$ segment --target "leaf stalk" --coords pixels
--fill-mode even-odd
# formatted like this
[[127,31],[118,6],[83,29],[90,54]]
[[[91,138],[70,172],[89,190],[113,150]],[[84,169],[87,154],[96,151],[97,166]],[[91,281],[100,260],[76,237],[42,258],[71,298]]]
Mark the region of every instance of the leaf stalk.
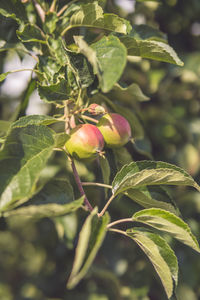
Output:
[[108,200],[101,212],[98,214],[99,217],[103,216],[103,215],[106,211],[108,207],[114,198],[116,196],[113,194]]
[[92,182],[82,182],[82,185],[85,186],[99,186],[100,187],[112,189],[112,186],[110,185],[100,183]]
[[122,235],[127,236],[127,233],[124,231],[118,229],[110,228],[109,227],[109,231],[110,231],[122,234]]
[[118,224],[128,222],[133,222],[133,219],[131,218],[126,218],[124,219],[120,219],[108,224],[107,227],[108,228],[109,228]]

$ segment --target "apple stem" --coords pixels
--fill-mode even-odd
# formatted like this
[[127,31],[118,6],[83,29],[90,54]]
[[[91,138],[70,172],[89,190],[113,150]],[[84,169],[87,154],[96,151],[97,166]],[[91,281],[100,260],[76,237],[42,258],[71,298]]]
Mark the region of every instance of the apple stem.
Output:
[[82,196],[84,196],[84,201],[85,205],[90,212],[91,210],[92,212],[93,208],[90,203],[86,196],[86,195],[83,188],[82,183],[78,174],[75,164],[73,159],[71,159],[71,164],[74,176],[76,182],[81,195]]

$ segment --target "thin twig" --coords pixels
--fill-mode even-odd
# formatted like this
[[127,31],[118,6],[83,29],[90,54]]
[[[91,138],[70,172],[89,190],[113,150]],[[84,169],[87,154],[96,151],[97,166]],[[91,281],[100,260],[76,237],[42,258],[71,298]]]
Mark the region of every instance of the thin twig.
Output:
[[45,20],[45,12],[42,7],[41,7],[39,3],[38,4],[36,0],[33,0],[33,1],[35,8],[36,9],[39,16],[43,24]]
[[97,124],[99,121],[91,117],[84,115],[79,116],[83,119],[85,119],[89,121],[93,122]]
[[85,205],[88,209],[90,211],[94,210],[93,209],[88,199],[87,198],[82,186],[82,184],[79,176],[77,170],[73,159],[71,159],[71,164],[74,176],[76,182],[81,195],[82,196],[84,196],[84,201]]
[[63,6],[57,14],[58,18],[69,6],[70,5],[79,0],[72,0],[71,2]]
[[58,17],[68,8],[69,4],[67,4],[63,6],[57,14]]
[[112,201],[114,199],[115,195],[112,195],[107,202],[102,210],[98,215],[99,217],[103,216],[103,215]]
[[67,101],[65,101],[64,104],[64,112],[65,126],[65,131],[68,135],[70,131],[69,122],[69,109]]
[[7,72],[7,75],[14,73],[28,71],[29,73],[30,71],[32,75],[33,72],[37,73],[41,73],[36,70],[32,69],[15,69],[17,70],[12,70]]
[[76,123],[74,115],[71,115],[71,116],[69,120],[70,129],[72,129],[76,127]]
[[118,224],[128,222],[133,222],[133,219],[131,218],[126,218],[124,219],[120,219],[108,224],[107,227],[108,228],[109,228]]
[[57,0],[53,0],[49,10],[49,12],[54,12],[56,7],[56,4]]
[[37,72],[33,69],[26,68],[28,69],[19,69],[8,71],[11,73],[19,72],[26,71]]
[[92,182],[82,182],[82,186],[97,186],[107,188],[112,189],[112,186],[110,185],[100,183]]

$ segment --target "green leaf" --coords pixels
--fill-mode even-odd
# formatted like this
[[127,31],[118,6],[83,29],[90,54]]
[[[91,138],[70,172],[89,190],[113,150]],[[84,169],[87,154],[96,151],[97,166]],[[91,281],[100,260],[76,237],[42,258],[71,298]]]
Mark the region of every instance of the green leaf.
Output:
[[[117,168],[117,170],[120,170],[125,164],[129,164],[133,159],[131,155],[127,149],[126,147],[120,147],[122,148],[118,148],[112,149],[113,154],[115,162],[115,164]],[[114,171],[115,173],[115,170]]]
[[0,210],[5,211],[11,205],[19,201],[24,201],[32,196],[35,188],[35,185],[39,177],[40,173],[45,166],[54,148],[54,134],[52,130],[43,125],[28,125],[24,127],[20,127],[13,125],[8,135],[0,154],[0,168],[1,172],[0,179]]
[[57,13],[55,12],[47,12],[45,16],[45,22],[43,26],[45,32],[49,34],[51,34],[55,31],[57,24],[58,20],[59,20],[57,16]]
[[120,99],[120,101],[122,101],[126,103],[131,104],[137,101],[148,101],[150,98],[143,94],[143,93],[138,84],[133,83],[133,84],[130,85],[126,87],[123,87],[118,84],[115,84],[115,85],[111,91],[109,93],[113,99]]
[[134,240],[147,256],[153,265],[157,273],[160,278],[168,298],[170,298],[173,294],[173,280],[177,286],[178,276],[178,264],[177,259],[173,251],[163,238],[158,235],[154,233],[149,232],[139,228],[135,229],[128,229],[127,234],[130,238]]
[[70,26],[64,30],[64,33],[70,29],[76,27],[84,27],[97,28],[120,33],[126,34],[130,31],[132,27],[128,21],[114,14],[103,14],[103,9],[97,4],[99,3],[95,1],[94,3],[84,4],[86,5],[81,5],[80,11],[74,12],[70,20]]
[[[98,0],[95,2],[98,2],[98,6],[99,4],[103,9],[105,7],[107,0]],[[88,3],[94,3],[94,0],[86,0],[83,2]]]
[[63,132],[64,133],[57,133],[55,136],[55,147],[60,148],[64,146],[66,142],[69,138],[69,135]]
[[174,50],[165,42],[149,39],[142,40],[137,38],[130,34],[129,36],[124,36],[120,37],[121,42],[126,46],[128,53],[128,55],[133,56],[139,56],[143,58],[151,59],[164,62],[175,64],[179,66],[183,66],[183,63],[179,58]]
[[75,36],[73,37],[75,42],[79,48],[78,51],[84,55],[88,60],[93,67],[93,70],[95,74],[98,72],[98,63],[96,53],[96,51],[91,48],[84,40],[82,36]]
[[55,84],[47,85],[42,85],[38,84],[38,91],[41,98],[42,99],[49,103],[52,102],[57,102],[67,100],[70,93],[69,87],[67,81],[63,79],[59,82]]
[[103,217],[99,218],[97,215],[97,209],[95,208],[87,218],[83,226],[79,235],[79,238],[76,250],[74,262],[72,270],[67,284],[67,288],[71,289],[76,286],[83,277],[84,277],[92,263],[102,243],[107,231],[107,225],[109,222],[109,215],[106,213]]
[[[103,179],[103,183],[108,184],[109,186],[110,180],[111,171],[109,163],[106,157],[99,156],[99,161],[102,175]],[[107,198],[107,189],[103,190],[105,191],[105,195]]]
[[0,120],[0,133],[6,133],[10,127],[11,123],[10,121],[2,120]]
[[[50,60],[55,62],[52,64],[57,64],[58,61],[60,65],[60,67],[67,64],[67,76],[66,74],[66,70],[64,76],[63,74],[63,78],[68,77],[68,81],[69,89],[71,90],[72,88],[77,89],[78,87],[85,88],[89,86],[93,83],[95,76],[94,76],[92,68],[85,56],[79,53],[72,53],[72,52],[65,49],[62,40],[54,41],[54,40],[49,38],[48,41],[49,48],[53,56],[54,55],[56,59],[55,61],[51,57]],[[54,75],[53,72],[55,68],[51,67],[51,64],[47,63],[46,64],[43,58],[44,63],[43,64],[48,70],[49,75],[51,75],[51,80],[55,81]],[[71,77],[73,76],[74,77],[72,81],[74,82],[70,84]],[[48,77],[44,74],[46,74],[44,69],[43,73],[45,77]],[[54,83],[56,82],[50,82],[50,84]],[[58,72],[58,70],[54,71]]]
[[32,78],[31,79],[28,84],[28,85],[21,98],[21,104],[19,105],[18,112],[15,116],[16,119],[14,119],[12,118],[13,121],[20,117],[21,116],[25,115],[26,110],[28,106],[30,97],[34,90],[35,90],[36,86],[36,80]]
[[53,222],[54,220],[57,231],[57,232],[59,239],[64,240],[65,245],[66,245],[69,250],[73,250],[74,246],[74,243],[76,243],[76,241],[75,239],[77,234],[78,224],[78,217],[76,213],[71,213],[66,215],[57,217],[53,219]]
[[91,45],[92,49],[96,51],[96,55],[98,63],[99,69],[100,69],[97,74],[98,78],[99,78],[100,86],[103,92],[108,92],[120,78],[125,67],[126,63],[126,49],[117,37],[111,35],[107,37],[103,37],[102,39],[95,43]]
[[28,51],[32,51],[36,54],[38,55],[42,55],[45,49],[44,45],[46,45],[46,38],[44,34],[40,28],[36,25],[27,23],[20,31],[16,31],[17,33],[18,38],[22,41],[24,46]]
[[20,118],[12,124],[12,127],[24,127],[30,125],[49,125],[60,121],[55,118],[50,116],[42,115],[28,115],[30,116],[25,116]]
[[17,29],[17,34],[19,38],[22,42],[36,42],[46,44],[46,42],[44,34],[40,28],[36,25],[32,24],[26,24],[21,31],[18,31]]
[[105,184],[109,184],[110,180],[110,166],[108,161],[106,157],[99,156],[99,160],[102,173],[103,181]]
[[136,139],[132,145],[133,151],[137,154],[135,155],[139,155],[140,159],[143,160],[148,159],[152,160],[153,158],[151,153],[152,153],[152,147],[150,140],[146,137],[142,138],[144,139]]
[[137,162],[133,162],[128,165],[125,165],[116,175],[113,181],[112,186],[113,194],[117,195],[118,194],[127,190],[130,188],[139,188],[144,186],[153,185],[162,185],[160,184],[169,185],[180,185],[191,186],[195,188],[200,191],[199,185],[195,182],[191,176],[182,169],[169,163],[152,161],[139,161]]
[[[87,58],[86,60],[85,56],[79,53],[73,53],[67,50],[62,39],[60,38],[57,40],[51,39],[53,38],[48,38],[48,45],[50,50],[52,54],[61,65],[67,65],[68,67],[68,78],[70,81],[69,77],[69,73],[71,72],[80,86],[83,88],[90,86],[93,83],[94,79],[94,74],[93,74],[91,65],[88,62],[91,53],[87,53]],[[73,37],[75,38],[79,39],[79,37]],[[89,49],[94,52],[91,48]],[[85,51],[84,54],[87,52],[89,51]],[[77,82],[76,85],[77,87]]]
[[28,21],[24,5],[18,0],[1,0],[0,3],[0,14],[1,14],[6,17],[11,18],[17,21],[19,24],[23,22],[24,21]]
[[153,208],[151,207],[164,209],[173,213],[176,215],[179,215],[179,210],[170,196],[166,191],[166,190],[158,186],[155,187],[153,186],[149,187],[145,187],[138,189],[130,189],[125,192],[126,197],[127,196],[137,203],[145,208]]
[[1,82],[6,79],[7,76],[11,73],[13,72],[11,71],[7,71],[9,72],[1,73],[0,76],[0,82]]
[[68,57],[67,52],[64,46],[64,42],[61,37],[60,37],[56,39],[51,38],[53,37],[48,37],[47,41],[48,45],[50,51],[52,56],[55,57],[55,58],[60,65],[65,65],[69,62],[69,58]]
[[193,234],[192,234],[190,229],[188,225],[181,219],[172,213],[161,209],[152,208],[150,209],[145,209],[134,214],[132,217],[134,221],[144,223],[142,224],[148,225],[161,231],[168,233],[175,238],[181,242],[189,246],[198,252],[200,252],[199,244]]
[[141,39],[144,40],[149,39],[161,41],[167,43],[167,38],[166,34],[165,34],[156,28],[154,28],[145,24],[140,24],[142,25],[134,25],[131,34],[133,36],[137,39]]
[[72,212],[76,210],[82,206],[84,200],[84,196],[77,200],[74,199],[73,189],[71,185],[67,180],[61,179],[53,179],[48,182],[41,190],[28,201],[26,203],[15,209],[7,212],[5,214],[6,217],[15,215],[22,216],[38,218],[49,217],[54,217],[64,215]]
[[91,65],[89,64],[87,59],[81,54],[75,54],[71,52],[68,52],[68,55],[70,67],[73,72],[76,78],[76,80],[82,88],[85,88],[91,85],[92,84],[94,80],[94,76]]
[[[38,67],[39,72],[42,73],[43,78],[42,82],[44,83],[42,84],[55,84],[56,82],[56,76],[59,72],[61,75],[61,71],[60,70],[62,66],[53,58],[50,56],[38,56],[39,60]],[[63,77],[64,79],[64,74]]]

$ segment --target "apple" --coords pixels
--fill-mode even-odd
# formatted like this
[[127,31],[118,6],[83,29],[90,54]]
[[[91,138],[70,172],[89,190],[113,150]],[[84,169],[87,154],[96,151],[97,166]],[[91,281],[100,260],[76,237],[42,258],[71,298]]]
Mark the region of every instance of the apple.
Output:
[[71,130],[69,137],[65,145],[65,147],[69,154],[73,157],[78,160],[86,160],[91,161],[94,159],[101,153],[104,146],[104,140],[102,135],[100,131],[95,125],[89,124],[80,124]]
[[131,132],[131,128],[128,121],[122,116],[120,114],[114,113],[108,113],[102,116],[97,124],[98,129],[99,129],[103,136],[107,147],[112,148],[116,148],[124,146],[130,139],[132,136]]

